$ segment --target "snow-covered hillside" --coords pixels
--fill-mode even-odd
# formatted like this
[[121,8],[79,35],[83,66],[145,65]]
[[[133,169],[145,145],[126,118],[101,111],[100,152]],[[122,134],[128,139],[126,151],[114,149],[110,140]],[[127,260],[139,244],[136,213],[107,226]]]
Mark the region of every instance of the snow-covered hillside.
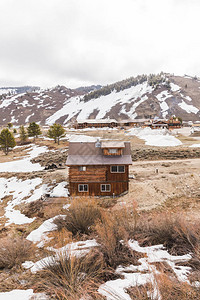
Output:
[[[160,77],[164,76],[164,80],[156,82],[151,80],[147,76],[142,77],[143,80],[133,81],[136,79],[126,80],[104,87],[100,89],[100,86],[88,88],[73,89],[69,89],[63,86],[58,86],[54,88],[50,89],[4,96],[0,100],[0,126],[9,122],[19,125],[35,121],[41,124],[50,124],[57,122],[64,124],[77,119],[94,118],[113,118],[117,120],[131,118],[147,118],[152,117],[167,118],[173,115],[178,116],[187,121],[197,121],[200,117],[200,104],[199,100],[200,92],[200,80],[185,76],[186,77],[167,75],[165,74]],[[128,82],[130,84],[123,85]]]

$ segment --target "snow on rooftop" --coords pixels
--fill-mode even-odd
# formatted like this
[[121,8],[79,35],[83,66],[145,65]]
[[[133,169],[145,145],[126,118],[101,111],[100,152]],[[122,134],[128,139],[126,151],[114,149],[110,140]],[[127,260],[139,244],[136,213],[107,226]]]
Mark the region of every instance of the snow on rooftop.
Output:
[[101,138],[91,136],[83,135],[72,135],[69,137],[69,141],[72,142],[95,142],[99,139]]
[[154,146],[178,146],[182,144],[180,140],[169,134],[167,130],[165,129],[154,129],[154,130],[148,127],[144,128],[132,128],[129,130],[128,131],[127,135],[134,135],[140,138],[141,139],[145,140],[145,144],[147,145]]
[[93,123],[91,124],[96,123],[111,123],[115,122],[113,123],[118,122],[114,119],[89,119],[81,120],[77,119],[77,123]]

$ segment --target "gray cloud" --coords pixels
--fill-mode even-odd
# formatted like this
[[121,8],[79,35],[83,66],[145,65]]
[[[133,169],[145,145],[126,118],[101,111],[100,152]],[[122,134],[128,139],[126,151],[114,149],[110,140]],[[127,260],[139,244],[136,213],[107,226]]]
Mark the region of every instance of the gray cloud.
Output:
[[0,7],[1,14],[0,23],[0,39],[1,43],[0,50],[0,86],[9,85],[35,84],[42,86],[52,86],[58,84],[63,84],[70,87],[95,83],[105,84],[142,73],[152,73],[164,71],[182,74],[188,73],[200,75],[200,66],[198,62],[200,50],[200,43],[198,39],[198,30],[200,23],[198,15],[200,5],[199,1],[151,0],[112,0],[108,1],[104,0],[75,0],[28,0],[1,0]]

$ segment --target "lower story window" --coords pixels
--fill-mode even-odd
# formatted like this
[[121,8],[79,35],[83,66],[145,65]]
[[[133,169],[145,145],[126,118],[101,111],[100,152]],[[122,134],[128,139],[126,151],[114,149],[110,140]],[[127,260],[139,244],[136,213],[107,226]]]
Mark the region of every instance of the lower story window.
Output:
[[81,192],[87,192],[88,190],[88,185],[86,184],[79,184],[78,187],[78,191]]
[[101,184],[101,192],[110,192],[111,190],[111,185],[109,184]]

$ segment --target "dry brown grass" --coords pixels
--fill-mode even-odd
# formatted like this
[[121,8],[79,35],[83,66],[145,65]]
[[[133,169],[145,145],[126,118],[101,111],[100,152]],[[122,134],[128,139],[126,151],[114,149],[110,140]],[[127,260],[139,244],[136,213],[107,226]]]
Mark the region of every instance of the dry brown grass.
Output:
[[8,238],[1,239],[0,256],[0,269],[9,268],[9,269],[15,266],[19,266],[23,262],[26,260],[30,259],[34,252],[34,247],[31,242],[28,241],[22,237],[11,237],[13,238],[6,237]]
[[166,212],[152,215],[150,220],[140,218],[135,235],[135,239],[139,239],[142,245],[149,245],[162,244],[173,254],[182,255],[192,251],[194,253],[197,246],[200,245],[200,222],[197,222],[194,224],[187,222],[178,214],[171,214]]
[[198,289],[192,286],[185,282],[180,282],[175,279],[168,276],[164,274],[162,274],[158,276],[157,275],[156,280],[161,297],[165,300],[175,300],[173,299],[180,300],[195,300],[200,299],[200,289]]
[[55,257],[55,261],[51,262],[45,264],[45,269],[40,272],[36,275],[38,280],[37,279],[36,289],[40,291],[44,291],[50,295],[51,299],[73,300],[78,299],[103,299],[97,292],[98,287],[105,278],[108,279],[111,274],[106,268],[103,257],[98,251],[91,251],[87,256],[81,257],[70,256],[66,253],[60,254],[59,259]]
[[[200,299],[200,291],[199,289],[192,286],[185,282],[180,282],[174,278],[167,275],[163,273],[162,273],[156,276],[156,288],[162,300],[196,300]],[[131,299],[136,300],[148,300],[152,299],[153,292],[155,285],[154,287],[151,283],[146,285],[132,287],[128,289],[128,293]]]
[[97,202],[93,199],[87,198],[78,198],[80,199],[75,198],[72,202],[72,203],[67,212],[66,213],[66,217],[64,218],[56,218],[54,221],[58,228],[58,230],[65,228],[69,231],[74,235],[81,234],[89,234],[91,231],[91,227],[100,216],[100,210],[96,203]]
[[120,211],[108,212],[102,212],[101,217],[96,223],[95,228],[96,233],[98,237],[97,239],[100,244],[100,250],[103,254],[107,265],[113,268],[121,264],[134,263],[138,263],[134,253],[130,250],[128,246],[126,245],[129,237],[129,232],[134,231],[135,223],[134,218],[130,223],[130,216],[125,209]]
[[153,299],[149,296],[149,292],[153,292],[153,288],[151,284],[145,284],[147,285],[138,286],[129,288],[127,291],[131,299],[136,300],[148,300]]

